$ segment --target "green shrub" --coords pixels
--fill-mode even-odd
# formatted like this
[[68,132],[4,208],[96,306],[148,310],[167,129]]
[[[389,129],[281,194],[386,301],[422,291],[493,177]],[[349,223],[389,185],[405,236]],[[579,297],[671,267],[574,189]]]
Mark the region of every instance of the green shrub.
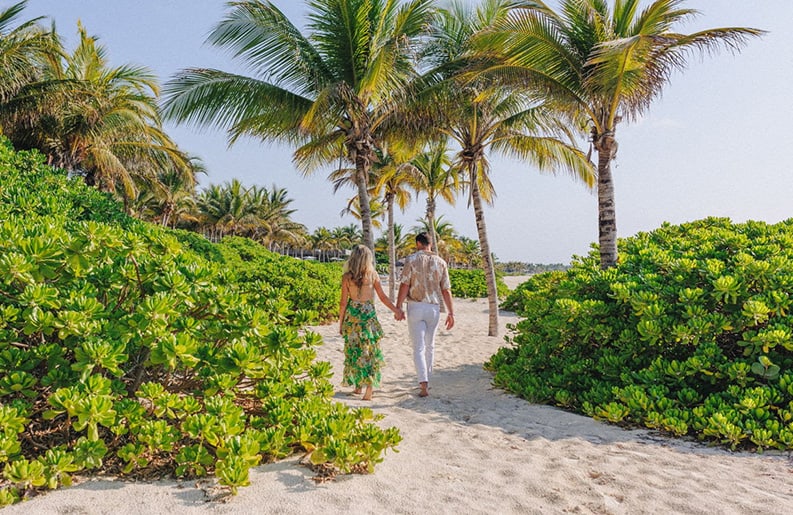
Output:
[[[451,291],[453,296],[461,298],[482,298],[487,297],[487,285],[484,272],[478,269],[450,269],[449,273],[451,285]],[[509,289],[501,278],[497,277],[496,281],[498,296],[502,299],[507,296]]]
[[[308,315],[281,298],[276,287],[249,288],[235,284],[236,274],[226,263],[212,262],[197,255],[209,249],[198,239],[187,248],[184,235],[130,219],[107,197],[44,165],[38,153],[14,152],[0,140],[0,323],[0,505],[26,498],[33,490],[68,485],[72,473],[95,469],[134,477],[170,473],[191,478],[213,473],[233,491],[247,484],[249,467],[296,453],[312,453],[312,462],[325,469],[343,472],[369,471],[401,438],[396,428],[382,429],[372,423],[378,419],[369,409],[354,410],[333,402],[329,363],[315,361],[319,335],[300,329]],[[278,269],[287,275],[294,271],[291,264]],[[281,276],[272,282],[289,282]]]
[[678,226],[667,226],[620,241],[619,266],[601,271],[597,251],[575,262],[570,270],[537,275],[512,293],[507,303],[524,318],[517,325],[511,347],[501,349],[485,366],[495,372],[495,383],[533,402],[551,403],[604,420],[655,428],[676,435],[694,435],[735,448],[742,447],[792,449],[793,441],[793,317],[790,313],[793,284],[793,220],[771,225],[759,222],[732,224],[728,220],[711,218]]
[[291,311],[300,311],[306,314],[306,322],[326,321],[338,317],[341,285],[342,268],[341,263],[322,263],[305,261],[271,252],[255,241],[240,237],[226,237],[216,247],[222,256],[224,266],[232,274],[234,282],[245,292],[256,294],[266,291],[268,295],[283,299]]
[[548,288],[548,283],[558,280],[564,276],[564,272],[558,271],[551,271],[545,273],[534,275],[528,280],[518,285],[514,290],[510,290],[501,304],[500,308],[510,311],[517,312],[522,310],[526,296],[532,293]]

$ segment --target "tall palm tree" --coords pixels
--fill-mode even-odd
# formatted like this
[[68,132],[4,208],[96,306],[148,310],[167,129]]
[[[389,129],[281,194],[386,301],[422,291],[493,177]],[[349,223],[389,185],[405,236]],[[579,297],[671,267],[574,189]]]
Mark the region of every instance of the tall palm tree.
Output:
[[521,89],[508,87],[496,80],[483,76],[472,76],[466,70],[479,59],[471,44],[475,35],[508,17],[513,1],[486,0],[480,7],[472,8],[462,2],[453,2],[448,9],[442,9],[434,25],[428,54],[430,63],[436,66],[427,73],[427,77],[437,76],[441,81],[419,96],[419,103],[427,108],[427,122],[435,125],[437,131],[453,141],[460,149],[452,160],[453,165],[463,171],[468,178],[469,204],[473,206],[488,292],[489,316],[488,336],[498,336],[498,300],[494,265],[488,239],[483,204],[493,199],[488,152],[495,152],[529,162],[542,171],[556,172],[562,170],[588,184],[593,183],[593,170],[587,158],[581,151],[565,141],[572,137],[564,125],[555,118],[553,110]]
[[438,250],[437,235],[435,228],[435,215],[438,197],[444,198],[449,204],[454,205],[456,197],[463,185],[458,170],[451,166],[451,161],[448,155],[448,146],[447,141],[430,144],[428,149],[415,157],[411,162],[412,167],[407,170],[408,179],[417,196],[423,193],[426,194],[426,216],[432,248]]
[[382,152],[375,169],[375,177],[376,183],[373,191],[375,195],[382,196],[385,203],[387,219],[388,257],[389,267],[389,298],[394,303],[396,296],[396,240],[394,212],[394,207],[398,206],[403,213],[410,202],[409,179],[408,175],[413,165],[407,162],[409,152],[403,155],[386,152]]
[[617,263],[617,235],[615,202],[611,163],[617,153],[616,125],[624,119],[633,120],[645,111],[659,95],[674,71],[683,69],[693,54],[709,54],[721,48],[735,52],[751,38],[762,35],[765,31],[749,28],[714,28],[687,34],[674,30],[675,26],[698,14],[696,10],[683,8],[683,0],[655,0],[640,12],[638,0],[618,0],[611,7],[603,0],[561,0],[558,12],[538,0],[528,1],[510,17],[501,19],[493,30],[479,41],[479,47],[493,51],[498,49],[507,62],[493,69],[501,76],[509,75],[519,84],[529,79],[542,84],[546,93],[574,112],[583,113],[591,124],[591,144],[597,154],[599,239],[601,267],[608,268]]
[[369,203],[369,173],[382,137],[380,127],[384,114],[397,107],[389,99],[414,74],[412,45],[423,32],[431,15],[431,0],[313,0],[309,2],[308,35],[303,35],[271,1],[246,0],[230,3],[231,10],[209,35],[208,42],[227,49],[257,73],[255,78],[207,69],[188,69],[177,75],[166,87],[165,112],[172,120],[226,129],[232,142],[244,135],[265,140],[299,145],[293,157],[299,169],[307,173],[343,158],[355,167],[364,243],[373,249],[372,219]]

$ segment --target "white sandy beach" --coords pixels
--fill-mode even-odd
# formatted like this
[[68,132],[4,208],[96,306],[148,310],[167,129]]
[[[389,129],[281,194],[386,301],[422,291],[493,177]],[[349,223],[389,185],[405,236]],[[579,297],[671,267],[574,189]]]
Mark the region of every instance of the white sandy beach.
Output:
[[[96,478],[2,510],[3,514],[53,514],[268,513],[291,514],[501,514],[606,513],[610,514],[671,513],[702,514],[793,513],[793,462],[787,453],[748,454],[710,448],[696,442],[671,439],[649,431],[628,431],[548,406],[533,405],[492,387],[490,375],[481,366],[504,343],[506,324],[518,321],[513,313],[501,313],[502,337],[487,337],[487,301],[455,299],[457,324],[451,331],[440,329],[437,342],[436,365],[429,398],[419,398],[405,322],[395,322],[386,308],[378,309],[387,336],[382,343],[387,362],[382,383],[371,404],[360,400],[339,386],[335,399],[356,406],[367,405],[384,416],[382,425],[399,427],[403,437],[397,453],[389,452],[372,475],[350,475],[320,484],[312,480],[312,472],[293,459],[256,468],[251,474],[252,484],[227,502],[206,502],[213,492],[208,482],[182,481],[138,483]],[[343,356],[336,324],[315,328],[326,340],[319,354],[340,372]],[[507,277],[513,287],[519,279]]]

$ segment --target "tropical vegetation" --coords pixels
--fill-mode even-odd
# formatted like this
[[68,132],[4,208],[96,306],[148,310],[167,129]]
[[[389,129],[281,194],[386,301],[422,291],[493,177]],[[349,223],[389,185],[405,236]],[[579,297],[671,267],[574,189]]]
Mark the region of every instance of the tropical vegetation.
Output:
[[307,174],[322,165],[333,165],[342,156],[353,166],[364,245],[374,249],[374,239],[369,197],[370,175],[378,150],[383,148],[388,136],[381,128],[382,121],[395,105],[390,99],[415,73],[412,55],[432,13],[430,0],[412,0],[405,2],[394,0],[317,0],[309,3],[307,34],[303,34],[271,1],[246,0],[230,4],[230,11],[211,33],[207,42],[229,51],[257,74],[253,78],[216,70],[192,68],[180,73],[167,84],[164,103],[166,116],[173,120],[200,126],[213,126],[227,131],[232,142],[242,136],[296,145],[295,164]]
[[485,0],[481,5],[473,7],[463,2],[452,2],[448,8],[441,9],[430,31],[425,57],[430,68],[419,83],[414,101],[416,108],[406,110],[408,126],[440,134],[452,141],[459,149],[452,159],[453,166],[464,174],[475,216],[482,262],[488,287],[489,315],[488,336],[498,335],[498,296],[494,264],[490,249],[484,214],[484,202],[492,202],[495,194],[490,177],[491,169],[487,154],[495,152],[529,162],[542,171],[554,172],[565,171],[590,186],[595,179],[589,159],[575,146],[574,135],[559,118],[554,105],[543,100],[524,84],[518,88],[476,72],[488,59],[473,47],[476,35],[491,29],[509,18],[514,6],[513,2],[501,0]]
[[296,260],[271,254],[250,240],[231,239],[218,248],[195,234],[178,233],[130,218],[106,195],[44,164],[44,156],[36,152],[14,152],[7,140],[0,140],[0,309],[0,505],[10,504],[40,491],[70,484],[72,475],[97,469],[132,478],[170,474],[191,478],[213,474],[233,492],[249,483],[248,470],[257,464],[299,453],[310,455],[313,466],[330,473],[369,472],[400,439],[397,429],[380,429],[371,410],[349,408],[333,401],[330,363],[315,361],[319,336],[301,327],[334,315],[338,302],[339,269],[321,270],[326,266],[298,267]]
[[611,6],[605,0],[561,0],[555,11],[546,2],[533,0],[518,3],[511,16],[499,18],[492,29],[481,34],[475,45],[485,52],[498,54],[497,62],[491,68],[492,73],[520,85],[530,82],[538,85],[546,98],[551,99],[558,114],[568,112],[574,120],[583,117],[590,127],[590,143],[597,155],[598,224],[601,267],[615,266],[618,260],[615,198],[611,165],[617,153],[616,127],[622,121],[633,121],[646,112],[662,92],[673,72],[684,69],[692,55],[711,55],[722,47],[735,52],[751,38],[764,34],[761,30],[738,27],[712,28],[686,34],[678,31],[679,26],[700,13],[696,10],[683,7],[683,0],[655,0],[642,10],[640,0],[618,0]]
[[676,226],[667,224],[656,230],[621,240],[621,261],[614,267],[602,270],[597,250],[574,262],[569,270],[538,274],[512,292],[508,301],[522,318],[509,345],[492,357],[486,366],[495,373],[495,383],[532,402],[548,403],[614,423],[652,428],[677,436],[687,435],[732,448],[793,449],[793,321],[790,292],[793,282],[793,224],[790,220],[773,225],[760,222],[732,223],[726,219],[711,218]]
[[[49,163],[83,177],[87,183],[109,192],[117,192],[128,206],[138,194],[138,181],[154,181],[159,173],[166,171],[177,174],[185,181],[194,183],[195,170],[190,159],[163,130],[157,104],[159,88],[151,70],[137,66],[110,66],[106,58],[107,51],[79,25],[79,42],[71,54],[63,49],[56,34],[49,34],[50,46],[29,56],[28,65],[30,69],[5,98],[0,97],[0,127],[17,148],[26,149],[36,148],[45,154]],[[1,37],[7,44],[9,38]]]
[[[424,0],[312,0],[304,33],[268,0],[233,1],[207,40],[253,70],[253,76],[196,68],[182,70],[162,88],[148,67],[110,64],[107,50],[81,24],[73,50],[39,19],[23,20],[24,0],[0,12],[0,506],[70,482],[72,474],[98,469],[131,477],[168,473],[191,478],[213,473],[233,491],[248,483],[248,469],[261,462],[305,452],[318,469],[335,472],[369,471],[401,438],[395,429],[381,429],[369,409],[353,410],[332,402],[329,364],[315,361],[318,337],[304,326],[338,316],[340,265],[292,260],[269,250],[325,261],[341,260],[359,242],[375,249],[381,272],[388,266],[392,288],[399,259],[412,252],[415,232],[430,232],[438,252],[450,263],[454,295],[489,297],[489,335],[497,334],[499,300],[507,296],[488,237],[483,205],[495,201],[489,156],[502,153],[544,172],[563,173],[598,189],[600,240],[592,253],[557,271],[536,275],[506,298],[503,305],[523,316],[511,344],[488,361],[497,384],[535,402],[546,402],[616,423],[645,426],[737,447],[793,449],[793,341],[788,293],[793,284],[792,225],[710,219],[640,234],[618,242],[611,165],[617,152],[616,126],[644,114],[689,55],[723,49],[736,51],[762,30],[720,27],[684,35],[676,27],[697,13],[678,0],[653,0],[642,10],[639,0],[561,0],[556,11],[541,1],[484,0],[478,4]],[[246,185],[237,179],[197,188],[203,162],[177,146],[164,129],[163,120],[225,130],[231,144],[243,136],[292,146],[297,170],[307,174],[328,166],[336,188],[351,184],[356,192],[344,212],[360,222],[310,231],[296,220],[289,192],[277,186]],[[460,236],[437,210],[437,198],[453,203],[464,194],[475,215],[477,239]],[[426,214],[410,230],[396,221],[395,210],[421,198]],[[597,165],[576,144],[588,140]],[[374,237],[383,217],[386,225],[380,240]]]

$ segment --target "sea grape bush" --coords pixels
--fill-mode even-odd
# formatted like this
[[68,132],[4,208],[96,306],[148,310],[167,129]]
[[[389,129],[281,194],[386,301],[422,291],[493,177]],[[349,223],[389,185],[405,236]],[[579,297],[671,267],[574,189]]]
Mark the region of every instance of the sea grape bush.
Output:
[[570,270],[537,275],[516,289],[505,302],[524,318],[516,325],[512,345],[497,352],[485,366],[495,373],[495,383],[533,402],[550,403],[611,422],[646,426],[676,435],[690,435],[734,448],[793,450],[793,316],[791,312],[793,284],[793,219],[773,225],[755,221],[734,225],[727,219],[710,218],[677,226],[669,225],[621,241],[620,263],[614,269],[600,270],[597,252],[576,260]]
[[276,288],[240,289],[226,265],[203,259],[165,229],[126,218],[109,198],[45,166],[37,153],[14,153],[5,142],[0,143],[0,428],[0,506],[15,502],[41,490],[70,484],[73,474],[96,470],[137,477],[160,476],[169,472],[185,478],[213,474],[233,491],[247,484],[249,467],[296,453],[311,453],[311,461],[323,470],[346,472],[368,471],[401,439],[396,428],[380,429],[371,410],[355,410],[333,402],[330,363],[315,361],[319,335],[301,328],[308,316],[279,297]]
[[215,247],[220,253],[225,267],[233,274],[235,283],[245,292],[255,292],[263,288],[269,290],[276,296],[285,300],[291,310],[305,312],[311,322],[326,321],[338,317],[341,279],[341,265],[337,263],[317,263],[279,255],[271,252],[261,245],[247,238],[237,237],[226,237]]
[[[484,272],[479,269],[450,269],[449,274],[451,285],[451,291],[453,296],[461,298],[480,298],[487,297],[487,285]],[[499,276],[496,280],[498,295],[501,300],[507,296],[509,289]]]

